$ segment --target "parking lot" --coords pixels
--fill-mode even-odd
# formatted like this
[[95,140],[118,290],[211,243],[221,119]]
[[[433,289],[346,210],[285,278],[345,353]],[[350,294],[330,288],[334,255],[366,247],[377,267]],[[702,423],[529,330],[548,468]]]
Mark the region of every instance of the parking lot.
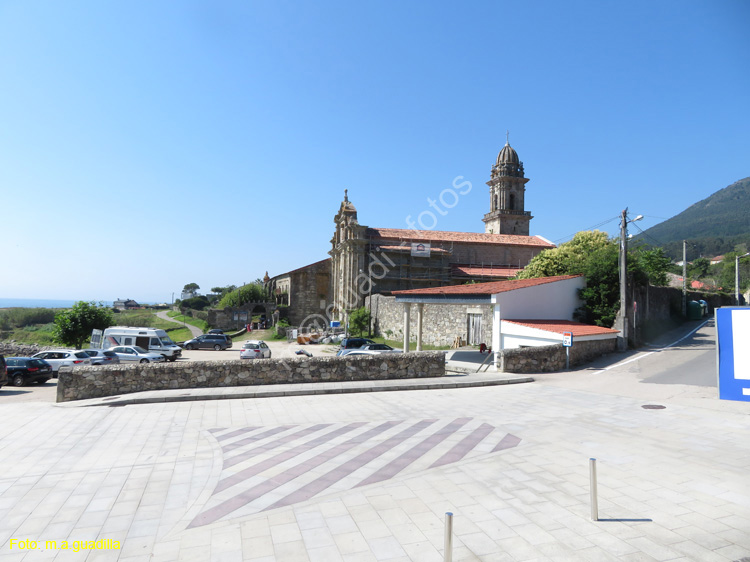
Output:
[[[32,384],[23,387],[3,386],[0,390],[0,404],[30,402],[56,402],[57,379],[51,379],[44,384]],[[296,351],[303,349],[316,356],[333,356],[339,347],[328,345],[309,345],[303,346],[283,340],[264,340],[271,349],[273,358],[296,357]],[[204,350],[184,350],[178,362],[195,361],[225,361],[238,360],[242,344],[241,342],[235,342],[231,348],[224,351]]]

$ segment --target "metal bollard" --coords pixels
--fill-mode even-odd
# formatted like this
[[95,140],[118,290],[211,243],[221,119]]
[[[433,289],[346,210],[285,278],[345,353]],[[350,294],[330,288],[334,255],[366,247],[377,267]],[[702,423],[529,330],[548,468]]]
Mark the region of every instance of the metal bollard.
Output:
[[445,533],[444,550],[445,548],[444,561],[447,562],[452,562],[453,534],[452,530],[453,526],[453,512],[446,512],[445,517]]
[[598,500],[597,487],[596,464],[596,458],[590,458],[590,489],[591,511],[591,519],[594,521],[598,521]]

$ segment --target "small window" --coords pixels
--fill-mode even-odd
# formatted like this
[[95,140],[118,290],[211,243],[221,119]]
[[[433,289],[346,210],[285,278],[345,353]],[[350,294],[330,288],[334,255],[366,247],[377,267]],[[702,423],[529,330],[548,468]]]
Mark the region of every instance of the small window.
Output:
[[15,359],[9,358],[6,363],[8,367],[9,366],[16,366],[18,365],[18,361]]

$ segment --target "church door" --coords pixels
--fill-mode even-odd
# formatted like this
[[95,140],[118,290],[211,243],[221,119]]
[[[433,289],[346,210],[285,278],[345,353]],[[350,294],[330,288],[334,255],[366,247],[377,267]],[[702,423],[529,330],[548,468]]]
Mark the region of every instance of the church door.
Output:
[[469,313],[467,317],[468,328],[467,332],[468,336],[468,345],[478,345],[483,342],[482,339],[483,336],[482,331],[482,314],[473,314]]

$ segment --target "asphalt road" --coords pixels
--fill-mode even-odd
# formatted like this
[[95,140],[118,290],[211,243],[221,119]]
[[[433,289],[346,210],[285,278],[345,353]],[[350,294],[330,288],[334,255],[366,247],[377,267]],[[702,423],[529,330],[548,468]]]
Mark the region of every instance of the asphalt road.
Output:
[[649,369],[658,373],[651,376],[646,376],[642,382],[649,384],[682,384],[717,388],[716,350],[715,341],[716,333],[713,318],[706,325],[697,332],[673,346],[660,351],[652,360],[649,365]]

